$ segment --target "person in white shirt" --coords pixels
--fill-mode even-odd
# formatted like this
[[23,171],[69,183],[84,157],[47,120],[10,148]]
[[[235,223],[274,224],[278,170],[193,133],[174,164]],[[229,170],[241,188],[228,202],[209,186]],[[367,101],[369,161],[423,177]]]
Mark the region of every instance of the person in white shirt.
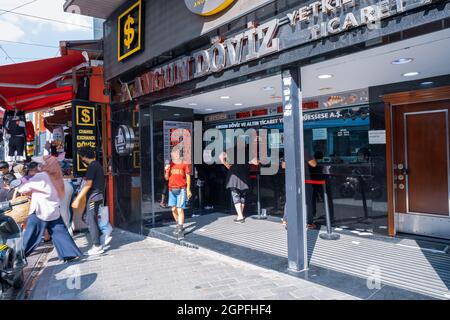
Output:
[[29,256],[33,251],[42,241],[45,230],[48,230],[60,259],[66,262],[79,258],[82,254],[70,235],[65,225],[61,215],[61,203],[65,195],[64,188],[64,182],[61,170],[58,161],[55,157],[46,156],[43,163],[40,166],[40,172],[33,176],[29,181],[19,188],[18,192],[27,195],[31,195],[31,201],[29,215],[24,237],[25,256]]

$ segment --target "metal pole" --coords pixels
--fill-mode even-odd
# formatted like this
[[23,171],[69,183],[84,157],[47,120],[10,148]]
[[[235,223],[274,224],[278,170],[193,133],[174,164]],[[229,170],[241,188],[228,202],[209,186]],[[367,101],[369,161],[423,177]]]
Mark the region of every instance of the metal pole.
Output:
[[326,217],[326,223],[327,231],[326,233],[322,233],[319,235],[321,239],[328,240],[338,240],[340,237],[340,235],[332,232],[331,220],[328,200],[328,196],[326,188],[326,184],[323,184],[324,197],[324,201]]
[[261,175],[257,174],[257,204],[258,215],[261,216],[261,211],[260,194],[260,176]]
[[285,142],[286,176],[285,180],[286,184],[286,200],[287,220],[288,270],[294,272],[300,272],[308,270],[308,265],[306,220],[304,160],[302,100],[301,93],[301,75],[300,68],[296,67],[282,71],[282,85],[283,107],[284,114],[283,119]]
[[255,217],[253,218],[261,220],[266,219],[268,218],[266,217],[261,215],[261,209],[260,192],[260,174],[258,174],[256,175],[257,183],[257,209],[258,215]]

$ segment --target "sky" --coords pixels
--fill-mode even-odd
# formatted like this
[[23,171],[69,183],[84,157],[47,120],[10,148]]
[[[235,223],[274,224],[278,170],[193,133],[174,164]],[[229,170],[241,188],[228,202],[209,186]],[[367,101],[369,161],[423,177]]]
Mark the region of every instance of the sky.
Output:
[[[65,0],[0,0],[0,65],[17,63],[59,56],[59,42],[63,40],[84,40],[93,39],[93,18],[63,12],[63,7]],[[19,43],[26,43],[30,45],[21,44]]]

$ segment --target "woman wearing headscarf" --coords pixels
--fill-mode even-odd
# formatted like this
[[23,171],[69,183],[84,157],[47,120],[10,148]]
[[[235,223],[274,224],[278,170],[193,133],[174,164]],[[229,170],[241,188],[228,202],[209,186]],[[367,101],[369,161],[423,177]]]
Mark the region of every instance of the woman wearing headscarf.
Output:
[[66,262],[76,259],[82,256],[82,254],[71,237],[65,225],[61,216],[61,202],[65,195],[64,186],[64,182],[61,169],[58,160],[48,155],[40,166],[40,171],[17,191],[22,194],[31,194],[31,199],[30,210],[24,237],[25,253],[28,257],[41,242],[46,229],[51,237],[60,259]]

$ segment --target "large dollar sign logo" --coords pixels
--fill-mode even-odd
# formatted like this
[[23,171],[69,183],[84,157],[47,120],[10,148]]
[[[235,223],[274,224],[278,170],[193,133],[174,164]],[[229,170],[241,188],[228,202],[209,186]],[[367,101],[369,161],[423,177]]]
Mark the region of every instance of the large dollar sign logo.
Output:
[[130,14],[127,18],[127,19],[124,26],[124,32],[125,36],[124,43],[125,45],[128,49],[129,50],[134,39],[135,33],[134,27],[133,29],[132,26],[134,26],[135,21],[133,17]]
[[81,115],[82,113],[82,121],[85,123],[90,123],[91,119],[91,117],[89,113],[89,110],[82,110]]

